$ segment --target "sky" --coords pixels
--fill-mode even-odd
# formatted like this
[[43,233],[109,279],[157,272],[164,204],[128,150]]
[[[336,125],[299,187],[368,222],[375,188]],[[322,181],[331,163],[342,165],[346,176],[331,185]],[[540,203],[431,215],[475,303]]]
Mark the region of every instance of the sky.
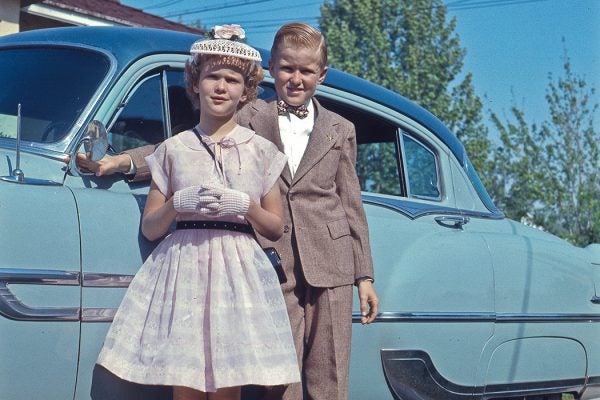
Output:
[[[456,18],[457,23],[455,31],[459,35],[461,45],[466,51],[462,73],[472,72],[474,89],[484,103],[484,121],[490,127],[490,110],[506,121],[509,117],[512,104],[524,111],[527,122],[539,124],[549,119],[548,105],[545,98],[549,85],[549,73],[555,81],[564,75],[563,67],[565,54],[569,57],[573,73],[585,79],[589,87],[600,91],[600,0],[443,0],[448,9],[447,19]],[[121,0],[122,3],[177,22],[190,23],[199,21],[206,27],[231,23],[240,24],[246,31],[248,43],[257,47],[270,48],[275,33],[280,25],[293,21],[302,21],[317,27],[322,1],[239,0]],[[600,131],[600,109],[595,115],[595,130]],[[600,103],[600,92],[596,92],[593,103]]]

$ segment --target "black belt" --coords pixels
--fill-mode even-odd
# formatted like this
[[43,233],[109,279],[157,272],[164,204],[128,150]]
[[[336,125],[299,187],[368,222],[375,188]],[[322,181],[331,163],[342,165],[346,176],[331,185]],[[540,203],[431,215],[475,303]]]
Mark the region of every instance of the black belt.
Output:
[[220,221],[178,221],[176,225],[176,229],[218,229],[227,230],[246,233],[253,234],[253,229],[250,225],[241,223],[228,222]]

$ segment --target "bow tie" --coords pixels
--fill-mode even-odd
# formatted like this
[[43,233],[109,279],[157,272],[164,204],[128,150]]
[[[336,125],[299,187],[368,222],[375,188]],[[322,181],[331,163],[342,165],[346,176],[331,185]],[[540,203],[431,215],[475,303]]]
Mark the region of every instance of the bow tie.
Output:
[[278,115],[284,115],[287,113],[295,114],[298,118],[302,119],[308,116],[308,110],[306,105],[302,104],[298,106],[294,106],[287,104],[284,100],[280,100],[277,104]]

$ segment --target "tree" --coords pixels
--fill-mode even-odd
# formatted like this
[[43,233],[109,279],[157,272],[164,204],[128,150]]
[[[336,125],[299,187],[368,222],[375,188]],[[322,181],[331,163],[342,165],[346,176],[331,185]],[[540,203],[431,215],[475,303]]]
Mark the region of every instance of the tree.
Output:
[[573,73],[569,59],[565,54],[564,75],[555,81],[549,74],[549,85],[546,97],[551,119],[543,123],[540,128],[534,126],[527,128],[523,111],[513,106],[512,113],[516,121],[503,124],[498,116],[493,113],[492,118],[499,130],[501,145],[494,151],[493,161],[496,184],[491,192],[496,201],[502,206],[509,217],[520,220],[525,219],[578,245],[600,242],[600,133],[594,129],[593,119],[599,105],[591,103],[596,89],[588,89],[585,80]]
[[328,42],[329,58],[330,65],[388,88],[416,102],[430,111],[444,122],[464,144],[471,160],[486,182],[489,170],[488,155],[490,151],[490,142],[487,138],[487,129],[482,122],[482,102],[474,91],[471,74],[466,74],[459,83],[459,78],[463,65],[465,50],[461,48],[458,37],[454,32],[456,20],[446,21],[446,8],[441,0],[326,0],[321,7],[320,28]]
[[594,129],[593,118],[599,105],[590,103],[596,93],[594,88],[588,89],[585,80],[572,72],[569,58],[565,56],[564,69],[564,76],[553,83],[552,75],[549,76],[550,83],[546,97],[550,110],[551,120],[543,125],[540,134],[545,147],[546,163],[541,166],[549,178],[550,185],[543,198],[548,207],[546,212],[548,222],[553,223],[562,235],[576,244],[586,244],[600,241],[600,133]]

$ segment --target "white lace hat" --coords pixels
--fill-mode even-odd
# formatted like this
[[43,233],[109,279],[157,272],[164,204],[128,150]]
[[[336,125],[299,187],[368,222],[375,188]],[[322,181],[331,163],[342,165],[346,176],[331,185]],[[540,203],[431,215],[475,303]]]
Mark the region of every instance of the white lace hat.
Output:
[[191,46],[190,54],[212,54],[226,56],[231,56],[260,62],[262,59],[259,52],[252,47],[242,42],[245,37],[245,31],[238,25],[228,25],[216,26],[212,28],[211,32],[207,34],[208,38],[197,41]]

